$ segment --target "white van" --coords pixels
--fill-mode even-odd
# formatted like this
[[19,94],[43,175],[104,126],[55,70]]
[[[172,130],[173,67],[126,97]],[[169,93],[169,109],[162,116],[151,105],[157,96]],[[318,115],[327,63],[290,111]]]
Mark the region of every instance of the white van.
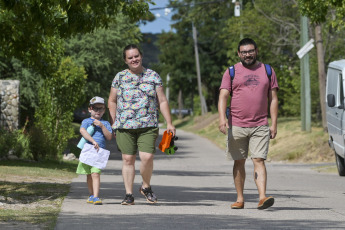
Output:
[[326,114],[327,124],[329,136],[329,145],[335,152],[336,162],[338,170],[340,176],[345,176],[345,146],[345,110],[345,102],[344,98],[345,92],[345,59],[331,62],[328,67],[327,75],[326,98]]

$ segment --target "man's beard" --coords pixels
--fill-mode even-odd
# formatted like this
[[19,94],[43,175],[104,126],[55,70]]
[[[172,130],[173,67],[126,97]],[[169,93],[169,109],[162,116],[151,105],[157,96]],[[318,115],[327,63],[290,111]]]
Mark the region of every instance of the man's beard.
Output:
[[247,59],[247,60],[246,62],[245,58],[241,58],[241,62],[244,67],[249,67],[253,66],[256,62],[256,60],[257,60],[255,56],[252,56],[252,59]]

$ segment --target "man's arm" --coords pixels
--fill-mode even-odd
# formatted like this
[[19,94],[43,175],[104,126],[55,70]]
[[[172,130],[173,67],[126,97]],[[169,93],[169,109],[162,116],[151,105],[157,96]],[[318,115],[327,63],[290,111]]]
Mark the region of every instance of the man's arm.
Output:
[[175,136],[176,131],[174,125],[173,127],[172,122],[169,105],[166,97],[163,90],[163,87],[157,87],[156,90],[157,95],[158,99],[159,107],[162,114],[167,123],[167,131],[170,132]]
[[115,122],[116,118],[117,99],[117,89],[112,87],[111,88],[108,100],[108,106],[110,118],[110,122],[111,126],[113,126]]
[[226,134],[227,130],[229,127],[228,122],[226,116],[226,111],[227,101],[230,95],[230,92],[226,89],[221,89],[219,95],[218,107],[219,119],[219,130],[224,134]]
[[277,133],[277,126],[278,108],[278,102],[277,89],[273,89],[269,91],[269,102],[270,110],[271,122],[270,131],[271,133],[270,138],[273,139],[276,137]]

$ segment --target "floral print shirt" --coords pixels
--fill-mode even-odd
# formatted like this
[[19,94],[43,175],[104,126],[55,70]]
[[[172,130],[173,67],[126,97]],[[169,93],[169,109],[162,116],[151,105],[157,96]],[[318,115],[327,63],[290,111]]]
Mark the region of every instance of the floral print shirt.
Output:
[[112,128],[115,129],[134,129],[150,127],[158,127],[158,117],[159,117],[157,96],[155,88],[163,86],[162,80],[158,74],[154,70],[144,68],[144,71],[140,74],[131,74],[128,69],[122,71],[116,74],[115,78],[113,79],[112,86],[117,89],[117,105],[115,122]]

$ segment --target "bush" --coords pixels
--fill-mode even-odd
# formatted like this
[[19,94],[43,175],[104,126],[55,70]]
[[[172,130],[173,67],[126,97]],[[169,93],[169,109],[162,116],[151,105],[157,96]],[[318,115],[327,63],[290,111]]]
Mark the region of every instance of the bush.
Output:
[[12,150],[14,152],[11,152],[19,158],[28,159],[33,159],[33,157],[30,146],[30,136],[24,132],[24,129],[20,129],[22,130],[15,130],[13,134],[14,134],[15,139]]
[[1,128],[0,129],[0,157],[6,157],[10,153],[18,157],[18,158],[33,159],[33,157],[31,153],[30,144],[30,136],[25,133],[25,126],[24,128],[17,130],[12,131]]
[[6,157],[11,149],[12,149],[15,141],[15,137],[13,133],[5,129],[1,128],[0,129],[0,157]]
[[49,145],[49,138],[48,136],[44,134],[43,130],[39,127],[34,126],[29,129],[30,142],[30,149],[32,153],[32,158],[36,161],[46,158],[47,153],[50,153],[51,151]]
[[[73,116],[73,111],[81,104],[84,94],[84,90],[86,82],[86,77],[84,69],[82,67],[78,67],[70,58],[65,58],[61,63],[58,71],[52,74],[50,78],[45,80],[44,85],[39,92],[39,107],[36,111],[35,116],[35,125],[36,127],[32,132],[38,135],[33,135],[33,142],[39,144],[38,147],[44,149],[44,152],[38,149],[34,150],[39,152],[36,155],[45,159],[48,155],[50,159],[60,159],[67,145],[69,139],[75,137],[74,130],[72,126]],[[36,139],[40,134],[42,139]]]

